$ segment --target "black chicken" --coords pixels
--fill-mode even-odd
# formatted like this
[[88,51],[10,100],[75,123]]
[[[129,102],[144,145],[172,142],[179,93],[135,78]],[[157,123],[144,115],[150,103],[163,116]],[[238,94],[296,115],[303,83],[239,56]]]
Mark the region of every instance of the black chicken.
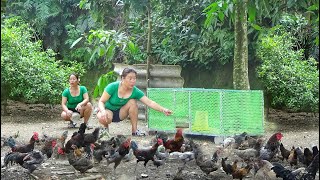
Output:
[[[136,142],[135,141],[131,141],[131,147],[133,151],[133,153],[137,160],[137,164],[140,161],[144,161],[144,165],[146,168],[146,164],[151,160],[153,161],[154,160],[154,156],[159,146],[163,144],[163,143],[162,139],[159,138],[155,144],[152,147],[148,148],[138,148],[138,146]],[[136,171],[136,167],[137,167],[136,165],[135,169]]]
[[70,140],[68,140],[65,146],[65,147],[64,151],[69,154],[72,149],[71,145],[76,145],[78,147],[82,147],[84,144],[84,134],[87,127],[88,126],[84,123],[82,123],[79,128],[78,132],[74,132]]
[[7,166],[11,161],[11,165],[14,162],[18,164],[24,168],[28,170],[29,173],[31,173],[40,165],[44,162],[44,158],[43,154],[39,151],[30,151],[32,152],[25,153],[15,152],[11,152],[6,155],[4,159],[4,166]]
[[[74,168],[82,173],[84,173],[88,170],[92,168],[93,168],[93,160],[89,158],[85,157],[84,158],[81,154],[77,156],[76,157],[75,153],[69,153],[68,156],[68,160],[69,164],[73,166]],[[73,151],[77,151],[77,152],[77,153],[81,153],[81,151],[78,151],[77,146],[73,145],[72,144]],[[91,144],[90,147],[90,153],[93,153],[94,145],[95,144]],[[90,157],[92,157],[91,155]]]
[[310,164],[305,170],[306,171],[299,170],[299,169],[294,171],[287,169],[281,165],[282,164],[276,162],[272,163],[274,167],[270,168],[275,172],[277,178],[278,177],[283,178],[283,180],[314,180],[317,172],[319,169],[319,155],[316,155],[312,162]]
[[112,164],[110,163],[114,163],[114,171],[115,171],[117,167],[125,156],[129,153],[130,149],[131,138],[129,138],[121,144],[114,154],[108,157],[107,160],[107,165]]

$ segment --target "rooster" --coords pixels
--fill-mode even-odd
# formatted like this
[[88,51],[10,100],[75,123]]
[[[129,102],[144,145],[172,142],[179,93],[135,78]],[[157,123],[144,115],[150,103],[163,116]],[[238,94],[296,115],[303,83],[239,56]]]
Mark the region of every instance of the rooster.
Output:
[[31,138],[30,139],[29,143],[24,145],[16,145],[15,140],[13,138],[9,138],[7,143],[8,143],[9,146],[13,152],[18,152],[25,153],[33,151],[35,142],[39,142],[39,136],[37,132],[34,132]]
[[261,159],[270,161],[277,153],[280,146],[280,142],[279,142],[282,138],[283,137],[282,133],[278,132],[276,133],[275,133],[270,137],[265,146],[260,149],[260,156],[259,158]]
[[131,138],[129,138],[121,144],[114,154],[108,157],[107,160],[107,165],[112,164],[110,163],[114,163],[114,171],[115,171],[117,167],[125,156],[129,153],[130,150]]
[[280,142],[283,136],[281,132],[276,132],[278,133],[275,133],[270,137],[265,146],[265,149],[268,149],[272,151],[273,152],[278,151],[278,149],[280,146]]
[[[133,153],[137,160],[137,165],[139,161],[144,161],[145,168],[149,160],[154,161],[154,155],[155,155],[157,150],[159,146],[163,144],[163,143],[162,139],[159,138],[157,142],[151,147],[147,148],[138,148],[138,146],[136,142],[135,141],[131,141],[131,147],[133,151]],[[136,165],[135,169],[136,171],[136,167],[137,167]]]
[[10,161],[12,165],[13,161],[14,162],[18,164],[24,168],[27,169],[29,173],[31,173],[40,165],[44,162],[44,158],[43,154],[39,151],[32,151],[27,153],[15,152],[9,152],[4,158],[4,166],[7,166]]
[[177,130],[175,136],[173,139],[167,139],[169,140],[163,139],[162,138],[163,142],[165,148],[170,150],[170,152],[180,151],[180,149],[182,146],[184,142],[184,138],[182,133],[182,129],[180,128],[178,129]]

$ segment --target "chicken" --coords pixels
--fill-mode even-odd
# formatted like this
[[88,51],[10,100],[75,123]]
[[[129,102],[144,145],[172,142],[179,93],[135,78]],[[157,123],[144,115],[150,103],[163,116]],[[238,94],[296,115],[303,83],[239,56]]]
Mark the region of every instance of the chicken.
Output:
[[297,165],[298,159],[297,153],[294,146],[291,148],[291,149],[290,153],[288,157],[288,161],[290,165],[290,166]]
[[[236,170],[236,166],[235,168],[234,163],[233,165],[225,163],[227,162],[225,161],[229,158],[227,157],[223,158],[221,160],[221,165],[224,171],[227,175],[231,174]],[[234,162],[237,163],[237,160]]]
[[305,159],[304,164],[307,166],[309,166],[312,161],[314,157],[314,155],[312,151],[308,148],[304,148],[304,153],[303,151],[304,159]]
[[46,139],[44,143],[44,145],[41,149],[41,152],[45,155],[46,155],[47,158],[51,158],[52,154],[53,154],[53,150],[57,143],[56,139],[50,138],[52,139]]
[[314,158],[319,152],[317,145],[312,145],[312,146],[313,160]]
[[214,171],[216,171],[219,167],[217,163],[219,154],[221,153],[221,149],[217,149],[214,153],[211,159],[205,159],[204,160],[203,155],[199,154],[196,156],[194,157],[198,157],[196,159],[196,163],[200,168],[200,169],[208,175],[209,174]]
[[178,128],[176,133],[174,139],[169,139],[165,141],[163,141],[164,146],[166,149],[170,149],[170,152],[180,151],[180,147],[181,149],[183,142],[184,144],[184,138],[182,133],[182,129],[180,128]]
[[184,165],[188,162],[194,159],[195,159],[195,157],[194,152],[193,152],[187,151],[189,152],[173,152],[169,154],[169,159],[174,159],[181,160],[184,164]]
[[95,143],[98,139],[99,138],[99,134],[100,128],[95,128],[93,132],[92,133],[84,134],[84,146],[88,146],[89,144],[89,147],[91,143]]
[[295,179],[304,180],[314,180],[317,172],[319,169],[319,155],[316,155],[315,157],[308,167],[303,171],[303,167],[302,169],[300,168],[296,170],[293,171],[285,168],[284,166],[279,163],[275,162],[271,164],[273,164],[273,166],[271,169],[276,173],[276,177],[279,177],[284,179],[285,180],[297,180]]
[[131,138],[129,138],[121,144],[114,154],[107,158],[107,165],[112,164],[110,163],[114,163],[114,171],[115,171],[117,167],[125,156],[126,155],[129,153],[130,149],[131,142]]
[[278,132],[276,133],[275,133],[270,137],[265,146],[265,149],[268,149],[272,151],[273,152],[277,152],[279,147],[280,147],[280,142],[279,142],[282,138],[283,137],[282,133]]
[[233,179],[239,179],[241,180],[248,175],[248,174],[252,168],[253,167],[252,164],[249,164],[246,166],[235,170],[232,174]]
[[287,159],[287,161],[290,154],[290,151],[285,148],[281,142],[280,145],[280,151],[282,156],[282,160]]
[[78,147],[82,147],[84,144],[84,135],[86,127],[86,124],[84,123],[82,123],[79,128],[78,132],[74,132],[70,140],[68,140],[65,146],[64,152],[65,151],[66,153],[70,153],[71,149],[72,150],[71,146],[74,145],[76,145]]
[[39,151],[30,151],[32,152],[25,153],[15,152],[11,152],[6,155],[4,159],[4,165],[7,166],[7,165],[10,161],[12,165],[13,162],[17,163],[24,168],[28,170],[29,173],[31,173],[35,170],[36,170],[38,166],[42,164],[44,162],[44,158],[43,154]]
[[[82,173],[84,173],[88,170],[92,168],[93,168],[93,160],[89,158],[85,157],[82,156],[81,150],[77,148],[77,146],[73,144],[72,146],[74,153],[69,153],[68,156],[68,160],[69,164],[73,166],[74,168]],[[92,143],[90,146],[90,153],[92,153],[94,148],[94,146]]]
[[250,148],[242,150],[238,149],[235,149],[234,153],[245,161],[250,161],[257,158],[258,157],[259,157],[262,144],[262,140],[258,140],[258,142],[257,140],[254,148]]
[[65,149],[64,147],[66,139],[68,136],[68,131],[64,131],[61,136],[56,139],[56,144],[53,149],[53,155],[52,153],[53,158],[60,158],[60,156],[64,155],[64,149]]
[[151,160],[153,161],[154,160],[154,156],[156,153],[158,147],[163,144],[163,143],[162,139],[159,138],[157,142],[151,147],[145,148],[138,148],[138,146],[136,142],[135,141],[131,141],[131,147],[133,151],[133,153],[137,160],[137,163],[141,161],[144,161],[144,165],[146,168],[146,164]]
[[39,142],[39,137],[37,136],[39,136],[37,132],[34,132],[31,138],[30,139],[28,144],[22,145],[16,145],[16,144],[13,138],[8,139],[8,144],[12,151],[15,152],[19,152],[24,153],[33,151],[35,142]]
[[165,158],[161,159],[159,158],[155,155],[154,154],[153,164],[158,168],[160,166],[164,165],[167,159]]
[[265,160],[258,159],[254,164],[254,168],[253,166],[254,172],[254,176],[256,177],[258,173],[258,172],[262,172],[265,179],[266,179],[270,180],[271,178],[272,171],[271,169],[273,166],[269,161]]
[[248,132],[243,132],[242,134],[238,135],[236,135],[233,137],[235,140],[234,148],[236,149],[239,148],[239,147],[246,138],[248,134],[246,133]]
[[280,142],[278,142],[282,139],[283,135],[279,132],[275,133],[274,133],[268,140],[265,146],[263,146],[260,150],[260,154],[259,158],[261,159],[270,161],[277,153],[280,146]]

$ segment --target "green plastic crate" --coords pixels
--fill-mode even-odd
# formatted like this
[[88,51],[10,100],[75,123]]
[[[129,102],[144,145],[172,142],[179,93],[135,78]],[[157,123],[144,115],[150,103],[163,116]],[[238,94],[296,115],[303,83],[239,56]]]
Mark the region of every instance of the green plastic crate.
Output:
[[251,135],[262,135],[264,132],[263,122],[264,116],[263,92],[259,90],[235,90],[213,89],[187,88],[147,88],[147,96],[164,107],[171,109],[174,113],[170,116],[165,116],[161,113],[149,108],[147,109],[148,126],[149,130],[166,131],[174,132],[177,126],[183,124],[187,125],[184,133],[207,135],[222,136],[227,136],[246,132]]

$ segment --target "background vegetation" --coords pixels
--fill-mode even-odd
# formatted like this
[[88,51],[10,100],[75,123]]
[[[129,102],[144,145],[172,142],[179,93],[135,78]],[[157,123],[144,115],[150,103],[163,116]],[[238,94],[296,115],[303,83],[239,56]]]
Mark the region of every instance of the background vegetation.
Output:
[[[137,63],[146,63],[147,57],[151,57],[152,63],[171,64],[181,65],[185,69],[193,68],[195,73],[228,66],[233,63],[234,55],[234,1],[182,0],[78,0],[29,0],[9,1],[4,0],[1,4],[1,18],[2,24],[1,63],[2,87],[8,90],[1,94],[2,99],[10,98],[30,102],[58,103],[68,75],[72,71],[77,71],[83,74],[92,71],[105,71],[104,75],[112,69],[112,63],[116,62],[132,64]],[[297,111],[318,111],[319,91],[318,67],[319,43],[319,2],[315,0],[309,1],[288,0],[284,1],[258,1],[248,0],[248,54],[249,68],[250,72],[254,72],[259,79],[263,89],[270,99],[272,107]],[[147,54],[148,34],[152,34],[151,38],[152,52]],[[218,83],[222,86],[212,88],[230,88],[230,83]],[[152,27],[148,27],[148,22],[152,23]],[[231,68],[228,73],[232,74]]]

